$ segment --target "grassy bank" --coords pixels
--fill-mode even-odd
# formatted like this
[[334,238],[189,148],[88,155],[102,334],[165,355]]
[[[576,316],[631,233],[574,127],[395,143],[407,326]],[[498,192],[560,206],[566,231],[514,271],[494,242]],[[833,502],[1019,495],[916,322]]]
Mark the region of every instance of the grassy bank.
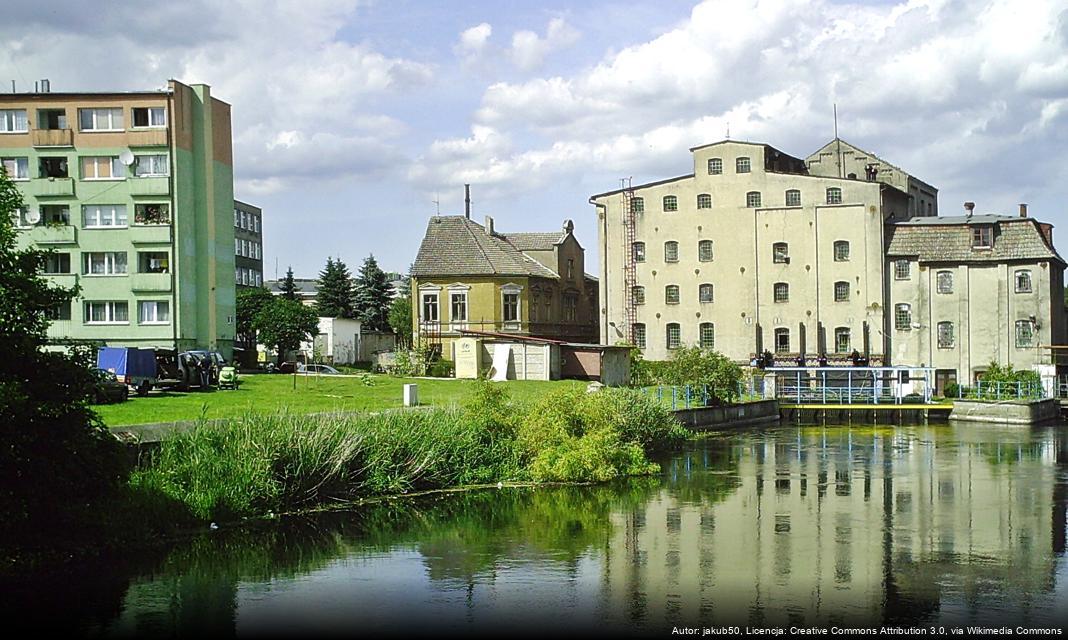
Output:
[[166,519],[176,503],[193,519],[220,521],[319,507],[340,501],[472,484],[517,481],[600,481],[658,471],[647,455],[654,449],[673,446],[687,437],[687,433],[663,407],[639,391],[607,390],[592,395],[576,389],[559,389],[536,398],[513,399],[502,386],[472,382],[464,405],[413,412],[386,412],[374,415],[316,416],[285,414],[244,416],[220,425],[206,425],[163,442],[150,463],[131,476],[130,491],[137,496],[154,496],[160,506],[143,505],[144,517]]
[[[331,412],[377,411],[402,406],[402,386],[407,383],[418,383],[421,404],[435,406],[447,406],[462,403],[471,397],[474,389],[474,381],[446,379],[409,379],[378,375],[359,377],[269,375],[243,375],[241,387],[235,391],[154,392],[145,398],[133,396],[127,402],[93,407],[108,427],[184,420],[242,418],[251,415],[273,415],[284,411],[299,414]],[[584,389],[587,383],[571,380],[559,381],[511,381],[500,383],[515,399],[531,399],[559,389]]]

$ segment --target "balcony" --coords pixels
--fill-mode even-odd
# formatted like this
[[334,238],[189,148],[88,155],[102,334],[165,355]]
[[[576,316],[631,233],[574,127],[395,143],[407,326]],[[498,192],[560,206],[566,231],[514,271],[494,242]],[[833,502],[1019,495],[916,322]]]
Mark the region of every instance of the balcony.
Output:
[[73,288],[78,283],[78,275],[71,273],[66,274],[44,274],[51,285],[69,289]]
[[163,128],[157,129],[139,129],[126,132],[127,145],[131,147],[154,146],[166,146],[168,143],[168,129]]
[[170,243],[172,231],[170,225],[135,225],[129,227],[130,241],[135,244],[151,244]]
[[37,245],[62,244],[75,244],[77,241],[77,231],[75,227],[71,225],[55,225],[48,224],[36,226],[27,230],[28,237],[30,241]]
[[134,273],[129,276],[131,290],[137,292],[167,292],[171,290],[171,274],[167,273]]
[[74,183],[73,178],[66,177],[64,178],[35,178],[30,181],[29,195],[40,197],[72,197],[74,194]]
[[142,177],[140,178],[132,178],[128,181],[131,195],[136,196],[164,196],[169,195],[170,191],[169,177]]
[[31,131],[32,146],[37,147],[69,147],[73,146],[73,131],[70,129],[35,129]]

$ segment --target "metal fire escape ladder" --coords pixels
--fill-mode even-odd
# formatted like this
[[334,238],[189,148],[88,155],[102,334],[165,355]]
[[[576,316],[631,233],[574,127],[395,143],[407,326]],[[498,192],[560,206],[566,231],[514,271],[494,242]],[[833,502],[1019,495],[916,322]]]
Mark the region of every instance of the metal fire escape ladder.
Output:
[[624,282],[623,293],[624,324],[623,331],[626,341],[630,344],[636,344],[634,332],[634,326],[637,320],[637,311],[633,294],[634,288],[637,284],[634,245],[636,233],[636,213],[634,209],[634,195],[631,178],[623,178],[621,182],[621,207],[624,236],[623,251]]

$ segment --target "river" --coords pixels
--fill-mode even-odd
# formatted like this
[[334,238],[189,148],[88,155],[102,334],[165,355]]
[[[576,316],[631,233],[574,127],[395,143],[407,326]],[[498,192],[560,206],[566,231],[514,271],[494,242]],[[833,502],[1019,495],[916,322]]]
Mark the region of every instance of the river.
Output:
[[62,568],[4,579],[2,614],[41,631],[55,629],[78,635],[232,635],[472,633],[506,630],[543,634],[568,631],[669,636],[674,627],[905,626],[1061,626],[1068,603],[1068,569],[1065,565],[1068,441],[1062,427],[918,426],[784,426],[711,435],[661,460],[662,475],[596,486],[495,489],[442,494],[210,533],[159,549],[73,563]]

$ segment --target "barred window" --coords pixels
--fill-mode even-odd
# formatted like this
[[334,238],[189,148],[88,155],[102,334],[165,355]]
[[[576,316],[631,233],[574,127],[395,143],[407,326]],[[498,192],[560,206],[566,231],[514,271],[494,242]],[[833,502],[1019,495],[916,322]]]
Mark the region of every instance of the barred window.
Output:
[[697,209],[710,209],[712,206],[712,198],[710,194],[699,194],[697,197]]
[[950,349],[955,347],[955,341],[954,326],[952,322],[946,321],[937,323],[937,346],[941,349]]
[[1033,347],[1034,333],[1034,322],[1027,320],[1020,320],[1015,322],[1016,332],[1016,348],[1029,348]]
[[631,199],[631,212],[636,214],[640,213],[644,213],[644,199],[641,197],[635,197]]
[[757,191],[753,191],[746,194],[746,206],[749,208],[758,208],[762,206],[761,201],[761,193]]
[[836,187],[831,187],[826,189],[826,200],[827,204],[841,204],[842,200],[842,193],[840,188]]
[[786,206],[801,206],[801,194],[800,190],[794,189],[790,189],[785,192],[785,202]]
[[699,302],[704,303],[712,303],[714,300],[714,289],[712,283],[704,283],[699,286]]
[[736,160],[736,173],[749,173],[751,169],[750,157],[738,157]]
[[840,240],[834,242],[833,246],[834,260],[840,262],[845,261],[849,261],[850,257],[850,244],[848,241]]
[[773,292],[774,292],[773,298],[775,303],[784,303],[789,301],[789,284],[787,283],[780,282],[774,284]]
[[953,293],[953,273],[950,271],[939,271],[936,275],[936,291],[940,294],[949,294]]
[[788,328],[776,328],[774,334],[774,345],[776,353],[786,353],[790,351],[790,333]]
[[708,349],[715,349],[715,335],[713,323],[706,322],[700,324],[700,347]]
[[640,348],[646,348],[646,326],[642,323],[635,323],[632,328],[635,345]]
[[899,330],[910,330],[912,325],[911,314],[911,306],[906,303],[900,303],[895,306],[895,328]]
[[663,196],[663,211],[668,212],[673,212],[678,210],[678,204],[677,197],[673,195]]
[[[643,286],[633,286],[631,292],[631,300],[633,305],[640,305],[645,304],[645,292]],[[547,297],[547,305],[549,304],[549,300]],[[549,319],[547,312],[547,319]]]
[[678,262],[679,258],[678,246],[678,242],[674,241],[667,241],[664,245],[664,258],[665,262]]
[[633,260],[636,262],[645,262],[645,242],[633,242],[632,245],[632,250]]
[[900,280],[907,280],[910,276],[910,264],[908,260],[897,260],[894,264],[895,279]]
[[837,302],[844,302],[849,300],[850,287],[848,282],[844,281],[839,281],[834,283],[834,300]]
[[1015,293],[1032,293],[1032,282],[1030,270],[1020,270],[1015,272]]
[[677,323],[668,323],[666,326],[666,344],[668,349],[678,349],[681,345],[681,326]]
[[849,327],[839,327],[835,329],[835,353],[849,353],[851,350],[851,341],[850,343],[851,333]]
[[708,160],[708,173],[711,175],[718,175],[722,174],[723,170],[722,159],[718,158],[712,158]]
[[667,285],[665,288],[665,304],[678,304],[680,301],[680,289],[678,285]]
[[713,260],[713,242],[710,240],[701,240],[699,243],[699,261],[704,262],[708,262]]

